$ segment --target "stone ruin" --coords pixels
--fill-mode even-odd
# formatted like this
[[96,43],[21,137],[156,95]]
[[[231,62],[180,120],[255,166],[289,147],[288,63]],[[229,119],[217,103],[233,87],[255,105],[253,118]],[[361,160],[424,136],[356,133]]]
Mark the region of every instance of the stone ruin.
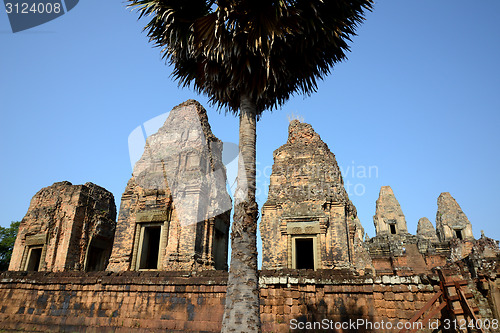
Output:
[[472,226],[467,217],[453,197],[448,192],[440,193],[437,203],[438,205],[438,210],[436,216],[436,228],[437,235],[440,241],[443,242],[453,239],[466,240],[473,240],[474,238],[472,231]]
[[417,236],[423,239],[429,240],[431,242],[436,243],[439,241],[436,233],[436,229],[434,227],[432,223],[428,218],[424,217],[420,219],[419,220],[417,226]]
[[368,253],[362,246],[364,231],[358,219],[356,210],[344,188],[341,173],[334,155],[309,124],[294,120],[290,123],[287,143],[274,151],[274,160],[270,182],[268,199],[263,206],[260,227],[262,242],[263,269],[311,269],[358,268],[363,269],[372,267],[368,257]]
[[376,202],[376,212],[373,218],[377,236],[378,235],[404,235],[408,234],[407,225],[405,217],[397,200],[394,195],[393,191],[390,186],[383,186],[380,190],[379,197]]
[[422,274],[430,271],[434,268],[464,259],[474,252],[481,252],[485,258],[494,258],[499,254],[498,243],[492,240],[487,241],[483,234],[482,241],[476,241],[473,236],[471,224],[454,198],[447,192],[441,194],[437,201],[438,208],[436,216],[436,230],[428,218],[424,217],[419,220],[416,235],[408,234],[405,218],[400,206],[391,188],[387,186],[382,186],[376,205],[376,212],[374,219],[377,235],[365,243],[370,253],[374,267],[379,274],[393,274],[401,275]]
[[21,221],[10,264],[9,270],[42,271],[61,271],[74,270],[97,271],[106,269],[114,238],[116,222],[116,209],[112,193],[90,182],[83,185],[73,185],[69,182],[63,181],[42,189],[32,198],[27,214]]
[[[169,271],[218,269],[227,270],[229,228],[231,200],[226,188],[226,171],[222,161],[222,143],[212,134],[205,109],[196,101],[190,100],[174,108],[158,132],[147,138],[144,153],[134,167],[133,174],[123,193],[117,223],[112,194],[91,183],[75,186],[67,182],[56,183],[36,194],[21,225],[9,269],[54,271],[69,270],[106,270],[114,272],[152,270]],[[377,236],[363,240],[364,230],[357,216],[357,211],[344,188],[342,176],[334,155],[309,124],[294,120],[290,122],[287,142],[275,151],[268,198],[263,206],[260,226],[264,270],[309,269],[314,270],[343,269],[380,274],[394,274],[402,276],[429,272],[435,267],[466,258],[470,255],[495,257],[499,253],[497,242],[484,240],[479,246],[473,236],[471,223],[453,197],[447,191],[439,196],[435,227],[426,217],[419,219],[416,236],[409,233],[404,214],[391,187],[382,186],[373,219]]]
[[[472,234],[472,226],[459,206],[449,193],[443,193],[439,196],[436,220],[437,230],[426,217],[419,219],[416,235],[409,234],[403,211],[391,187],[383,186],[380,191],[373,220],[376,231],[376,236],[363,242],[364,230],[357,216],[357,211],[344,188],[342,176],[334,155],[309,124],[294,120],[290,123],[287,143],[274,151],[274,162],[271,175],[268,198],[262,209],[260,228],[262,240],[263,269],[269,270],[284,269],[353,269],[361,272],[373,271],[377,274],[394,274],[402,276],[427,273],[436,267],[465,258],[479,248]],[[496,242],[487,242],[487,256],[494,257],[500,253]]]
[[117,231],[108,270],[113,271],[140,270],[187,270],[218,269],[227,270],[227,255],[231,200],[226,189],[226,177],[225,168],[222,162],[222,142],[212,134],[205,109],[198,102],[190,100],[174,108],[159,131],[147,139],[145,150],[141,158],[135,165],[132,178],[130,179],[122,196],[117,225]]
[[[228,254],[228,241],[231,201],[226,189],[226,171],[222,161],[222,143],[212,134],[205,110],[198,102],[190,100],[174,108],[159,131],[147,139],[145,151],[138,162],[122,196],[118,220],[112,194],[93,183],[75,186],[68,182],[60,182],[41,190],[33,197],[28,212],[21,222],[10,265],[9,271],[44,271],[48,276],[31,273],[32,280],[26,281],[24,272],[6,272],[0,280],[0,298],[13,296],[12,305],[0,306],[0,328],[50,327],[35,315],[41,315],[57,325],[70,325],[70,330],[89,326],[131,328],[141,324],[152,329],[161,328],[175,331],[196,330],[219,331],[222,317]],[[473,237],[471,223],[453,197],[445,191],[437,200],[436,228],[426,216],[419,220],[415,236],[409,232],[403,211],[391,187],[382,186],[373,218],[377,236],[363,240],[364,232],[355,207],[344,188],[342,176],[334,155],[309,124],[294,120],[290,123],[288,141],[275,151],[268,198],[263,206],[260,226],[263,262],[260,283],[262,320],[266,331],[289,331],[287,324],[279,321],[294,319],[313,320],[330,316],[338,320],[355,317],[372,319],[410,320],[440,289],[440,279],[436,274],[442,270],[467,283],[467,297],[473,298],[481,318],[500,319],[500,254],[498,242],[483,235],[478,240]],[[97,279],[90,275],[52,275],[46,271],[102,271]],[[69,311],[72,317],[60,322],[56,318]]]
[[228,243],[231,200],[226,188],[226,171],[222,161],[222,142],[212,134],[205,109],[196,101],[190,100],[174,108],[159,131],[147,139],[145,150],[136,166],[123,194],[117,223],[113,195],[104,189],[91,183],[75,186],[68,182],[60,182],[43,189],[34,196],[27,214],[22,221],[10,264],[9,270],[22,271],[107,270],[111,271],[146,270],[172,271],[214,269],[227,270]]

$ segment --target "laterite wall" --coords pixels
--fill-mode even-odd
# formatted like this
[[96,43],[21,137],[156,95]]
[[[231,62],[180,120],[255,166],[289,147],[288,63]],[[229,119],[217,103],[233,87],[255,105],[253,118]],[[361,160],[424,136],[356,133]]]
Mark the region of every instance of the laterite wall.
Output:
[[[159,272],[89,273],[75,272],[45,273],[5,272],[0,275],[0,329],[9,330],[56,332],[163,332],[168,331],[191,332],[216,332],[220,330],[223,311],[227,273],[218,271],[206,271],[197,273],[181,272]],[[436,280],[416,276],[408,277],[387,276],[383,277],[355,276],[346,272],[324,271],[313,272],[285,271],[261,271],[261,315],[264,332],[289,332],[291,322],[312,322],[326,319],[335,322],[343,322],[360,318],[374,322],[407,320],[430,299],[438,288]]]

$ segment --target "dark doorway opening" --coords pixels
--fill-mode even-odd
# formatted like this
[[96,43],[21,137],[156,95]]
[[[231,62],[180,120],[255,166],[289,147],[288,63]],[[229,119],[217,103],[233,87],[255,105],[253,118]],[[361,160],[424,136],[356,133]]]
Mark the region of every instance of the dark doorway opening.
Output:
[[458,229],[456,231],[455,229],[456,236],[459,240],[463,240],[462,230]]
[[38,271],[40,267],[41,258],[42,252],[42,247],[34,247],[29,250],[29,255],[28,262],[26,268],[27,271]]
[[144,227],[143,241],[142,245],[140,261],[139,269],[158,269],[158,262],[159,248],[161,232],[161,226],[151,226],[149,227]]
[[86,270],[89,271],[103,271],[105,268],[105,250],[95,246],[91,245],[91,246],[88,253],[87,265]]
[[396,233],[396,226],[394,224],[390,224],[390,228],[391,234],[395,235]]
[[226,269],[227,265],[227,240],[224,233],[216,229],[215,229],[213,250],[214,252],[215,269],[222,270]]
[[296,269],[314,269],[314,244],[312,238],[299,238],[295,240]]

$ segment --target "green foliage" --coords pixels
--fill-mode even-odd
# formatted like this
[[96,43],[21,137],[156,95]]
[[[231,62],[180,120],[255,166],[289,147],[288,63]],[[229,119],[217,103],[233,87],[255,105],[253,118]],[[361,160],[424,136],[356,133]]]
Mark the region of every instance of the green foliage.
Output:
[[18,231],[20,222],[11,222],[10,227],[6,228],[0,226],[0,271],[4,271],[8,269],[9,264],[11,257],[12,252]]
[[324,78],[335,64],[345,59],[345,54],[349,49],[348,45],[358,25],[364,18],[364,12],[371,10],[373,0],[157,0],[128,0],[130,7],[136,8],[142,17],[152,17],[145,28],[152,43],[162,49],[162,54],[174,68],[173,76],[183,86],[193,85],[198,91],[207,95],[212,103],[238,114],[243,94],[255,102],[258,116],[264,109],[272,109],[283,104],[295,93],[311,94],[317,90],[317,80]]

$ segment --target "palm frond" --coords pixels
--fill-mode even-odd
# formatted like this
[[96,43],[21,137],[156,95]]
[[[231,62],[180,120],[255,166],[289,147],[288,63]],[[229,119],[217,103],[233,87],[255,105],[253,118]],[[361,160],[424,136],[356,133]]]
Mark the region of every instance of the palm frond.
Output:
[[130,0],[130,6],[138,10],[139,17],[152,16],[151,20],[145,27],[151,42],[162,50],[163,55],[174,68],[172,75],[183,86],[193,86],[196,90],[209,96],[211,102],[222,108],[227,108],[238,114],[241,94],[246,94],[255,100],[259,113],[266,109],[272,109],[282,104],[295,93],[312,94],[317,88],[317,81],[328,75],[335,64],[344,60],[349,49],[349,43],[359,24],[363,21],[364,13],[372,9],[372,0],[215,0],[211,1],[193,0]]

